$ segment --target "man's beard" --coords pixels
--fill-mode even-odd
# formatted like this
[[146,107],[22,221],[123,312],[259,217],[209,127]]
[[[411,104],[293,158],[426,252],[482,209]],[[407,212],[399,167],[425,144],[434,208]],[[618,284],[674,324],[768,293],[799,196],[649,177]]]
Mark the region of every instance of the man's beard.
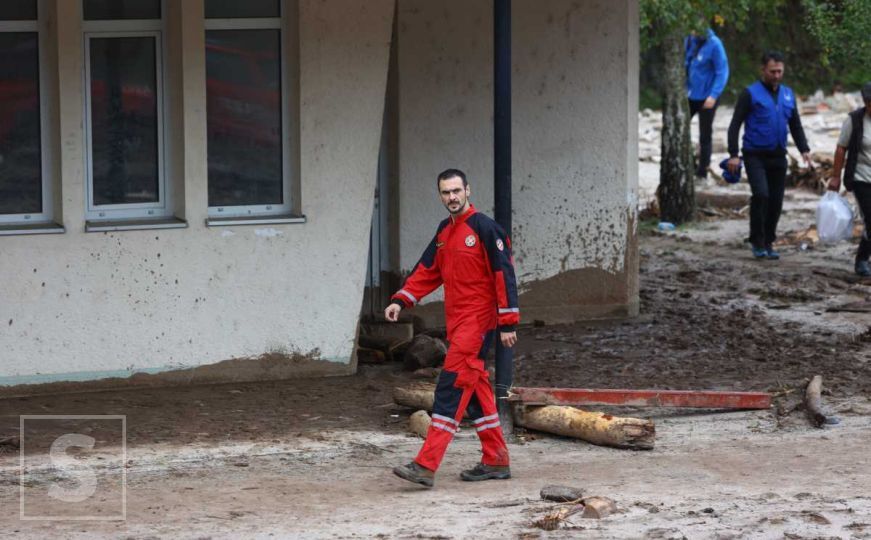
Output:
[[449,203],[446,207],[448,209],[449,213],[453,215],[457,215],[461,213],[467,205],[465,200],[464,202],[458,203],[457,202],[458,206],[456,210],[451,209],[451,204],[453,203]]

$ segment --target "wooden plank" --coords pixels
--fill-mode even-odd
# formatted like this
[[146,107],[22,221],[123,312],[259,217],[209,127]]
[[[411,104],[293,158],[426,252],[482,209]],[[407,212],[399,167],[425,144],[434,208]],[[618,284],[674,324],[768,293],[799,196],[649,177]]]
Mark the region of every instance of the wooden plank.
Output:
[[771,395],[763,392],[682,391],[666,390],[587,389],[514,387],[509,399],[528,405],[566,405],[575,406],[592,404],[649,407],[709,408],[714,409],[768,409],[771,405]]

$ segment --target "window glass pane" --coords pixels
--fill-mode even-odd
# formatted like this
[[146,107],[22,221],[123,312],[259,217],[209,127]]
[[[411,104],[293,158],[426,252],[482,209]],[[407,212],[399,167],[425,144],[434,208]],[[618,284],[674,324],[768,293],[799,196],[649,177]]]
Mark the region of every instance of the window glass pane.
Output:
[[263,18],[280,17],[280,0],[205,0],[205,18]]
[[14,21],[23,20],[37,20],[37,0],[2,0],[0,3],[0,20],[10,20]]
[[83,0],[84,20],[112,20],[135,19],[161,19],[161,0]]
[[39,80],[38,53],[38,33],[0,33],[0,56],[3,60],[0,64],[0,214],[42,213],[42,205]]
[[123,38],[90,38],[92,175],[94,204],[99,205],[155,202],[159,201],[158,184],[156,57],[155,37],[127,37]]
[[275,204],[283,204],[281,108],[280,34],[279,30],[222,30],[206,31],[209,207]]

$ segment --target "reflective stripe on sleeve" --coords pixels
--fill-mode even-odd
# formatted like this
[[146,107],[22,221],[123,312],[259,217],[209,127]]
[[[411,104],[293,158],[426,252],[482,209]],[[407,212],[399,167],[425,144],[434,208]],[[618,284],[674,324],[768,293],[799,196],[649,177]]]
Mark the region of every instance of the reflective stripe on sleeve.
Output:
[[519,313],[519,308],[499,308],[498,311],[499,314],[510,313]]
[[403,289],[400,289],[397,294],[401,294],[410,300],[413,304],[417,304],[418,303],[418,299]]

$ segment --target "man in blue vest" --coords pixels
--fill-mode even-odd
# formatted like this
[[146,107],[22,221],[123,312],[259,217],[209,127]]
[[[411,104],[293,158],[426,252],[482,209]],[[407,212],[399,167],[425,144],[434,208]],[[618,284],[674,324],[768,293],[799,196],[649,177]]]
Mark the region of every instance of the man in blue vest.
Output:
[[700,152],[696,172],[697,177],[706,178],[712,150],[712,127],[719,98],[728,82],[729,74],[728,60],[722,42],[712,29],[708,29],[704,35],[689,35],[685,41],[685,64],[687,80],[688,100],[691,116],[699,113],[699,134]]
[[808,145],[802,126],[794,92],[788,87],[781,84],[784,73],[784,59],[782,53],[775,51],[767,51],[762,56],[761,79],[745,89],[738,99],[728,133],[728,148],[730,156],[727,167],[734,174],[738,172],[741,162],[738,149],[738,136],[740,128],[744,124],[743,147],[743,158],[752,192],[750,212],[750,238],[753,256],[759,259],[779,260],[779,255],[772,246],[776,238],[776,230],[782,207],[787,169],[786,150],[788,133],[792,134],[793,139],[808,167],[813,168]]

